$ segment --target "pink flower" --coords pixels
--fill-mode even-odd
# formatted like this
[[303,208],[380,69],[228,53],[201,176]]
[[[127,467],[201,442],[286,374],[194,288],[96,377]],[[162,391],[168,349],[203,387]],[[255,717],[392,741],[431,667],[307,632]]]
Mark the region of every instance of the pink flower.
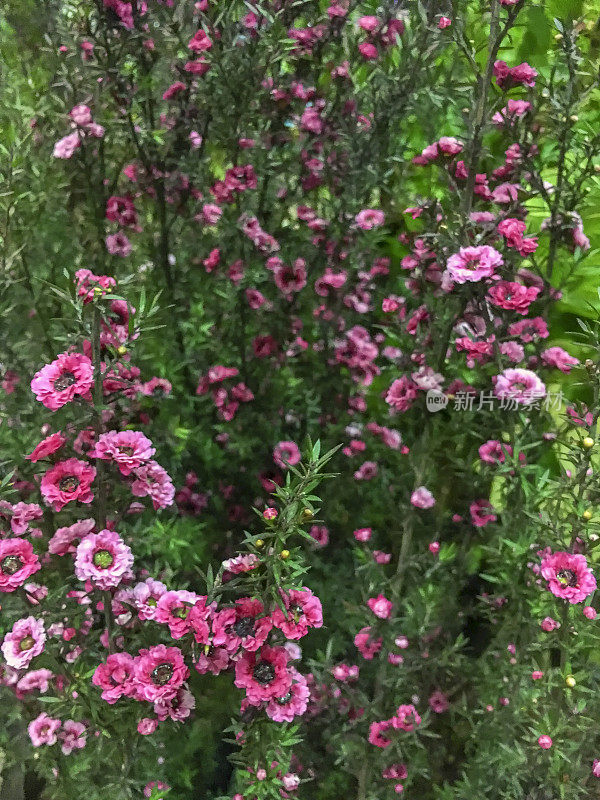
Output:
[[153,789],[168,791],[170,788],[168,785],[160,781],[152,781],[145,786],[143,794],[145,798],[150,798],[152,794]]
[[272,620],[274,625],[281,630],[287,639],[296,640],[307,634],[309,628],[321,628],[323,624],[321,601],[305,586],[302,590],[290,590],[288,595],[281,595],[286,609],[286,613],[278,607],[272,613]]
[[265,711],[268,717],[278,722],[290,722],[297,716],[303,715],[307,707],[310,694],[306,679],[292,667],[290,667],[290,674],[292,678],[292,683],[286,694],[280,697],[273,698],[268,701]]
[[94,496],[91,490],[91,484],[96,475],[96,469],[83,461],[74,458],[70,458],[55,465],[45,473],[41,480],[40,489],[45,502],[53,507],[54,511],[59,511],[68,503],[77,500],[83,503],[90,503]]
[[188,48],[194,52],[204,52],[209,50],[212,46],[212,42],[204,30],[200,29],[196,33],[188,43]]
[[492,522],[495,522],[497,518],[493,512],[493,508],[490,502],[484,499],[480,499],[470,504],[470,512],[472,524],[477,527],[483,527]]
[[551,632],[556,629],[560,628],[560,623],[556,621],[550,617],[545,617],[540,624],[543,631],[547,632]]
[[38,444],[30,454],[24,457],[34,463],[49,456],[56,452],[64,446],[66,439],[60,431],[47,437],[40,442]]
[[145,435],[138,431],[125,430],[120,432],[113,430],[100,435],[93,450],[89,453],[90,457],[114,461],[123,475],[127,476],[135,469],[149,461],[155,453],[152,443]]
[[353,531],[354,538],[359,542],[366,542],[370,540],[372,535],[372,528],[361,528]]
[[82,354],[76,353],[62,353],[50,364],[42,368],[34,377],[31,382],[31,388],[37,399],[46,407],[54,411],[71,401],[78,395],[82,396],[87,395],[93,383],[93,366],[89,358]]
[[131,486],[131,493],[138,497],[150,496],[155,510],[172,505],[175,494],[175,489],[171,479],[163,467],[159,465],[155,460],[150,461],[134,470],[135,479]]
[[[223,646],[233,654],[241,648],[250,651],[256,651],[264,644],[273,626],[273,620],[265,614],[264,606],[260,600],[249,598],[242,598],[235,601],[235,607],[221,610],[216,613],[212,622],[213,637],[211,642],[217,646]],[[205,636],[208,641],[208,625]],[[200,637],[196,636],[197,640],[201,641]]]
[[[4,510],[7,519],[10,519],[10,526],[14,535],[21,536],[27,532],[29,527],[29,523],[43,516],[43,510],[35,503],[29,504],[22,502],[12,505],[5,501],[0,501],[0,516]],[[29,532],[34,535],[34,531]]]
[[443,713],[449,709],[450,705],[447,696],[439,690],[435,690],[429,698],[428,702],[430,707],[434,713]]
[[106,662],[98,665],[92,677],[92,683],[102,689],[102,699],[112,705],[122,696],[135,697],[134,672],[134,658],[128,653],[115,653],[108,656]]
[[546,388],[544,384],[534,372],[524,369],[514,369],[510,368],[494,378],[494,394],[501,399],[512,400],[515,404],[524,405],[530,405],[545,396],[546,392]]
[[596,610],[591,606],[587,606],[583,608],[583,613],[586,618],[590,620],[594,620],[596,618],[597,614]]
[[586,557],[581,554],[571,554],[563,551],[559,551],[546,556],[541,563],[540,575],[548,582],[548,589],[556,596],[568,600],[572,605],[581,602],[596,589],[596,581],[591,570],[587,565]]
[[195,593],[184,590],[168,591],[162,593],[158,601],[154,618],[159,623],[168,625],[171,636],[175,639],[179,639],[191,631],[191,625],[189,616],[192,608],[197,603],[198,597]]
[[443,16],[439,18],[438,24],[438,28],[440,29],[444,29],[450,26],[451,24],[451,19]]
[[416,386],[409,377],[403,376],[400,379],[394,380],[386,394],[385,398],[385,402],[389,405],[396,411],[405,412],[411,407],[418,395],[418,391]]
[[420,486],[412,492],[410,500],[411,503],[414,507],[422,509],[428,509],[434,506],[436,501],[432,493],[424,486]]
[[167,591],[167,587],[163,583],[152,578],[148,578],[143,582],[138,583],[133,590],[133,596],[138,612],[139,619],[143,621],[151,619],[156,619],[157,604],[160,599]]
[[592,766],[592,774],[596,777],[600,778],[600,760],[598,759],[594,759]]
[[113,234],[108,235],[105,240],[107,251],[112,255],[116,255],[122,257],[126,257],[132,252],[132,244],[126,235],[122,232],[118,232]]
[[380,594],[375,598],[370,598],[367,603],[370,610],[380,619],[388,619],[390,618],[393,606],[392,602],[387,599],[384,595]]
[[391,728],[392,728],[392,720],[386,720],[384,721],[371,723],[369,730],[368,740],[371,744],[383,749],[387,748],[392,742],[390,738],[383,733]]
[[394,728],[403,730],[408,732],[412,732],[416,726],[420,725],[421,719],[413,704],[407,705],[400,705],[391,721]]
[[428,550],[434,555],[436,555],[439,553],[440,549],[440,543],[436,541],[432,541],[428,546]]
[[280,441],[276,446],[273,452],[273,457],[274,461],[280,468],[285,469],[300,462],[301,456],[298,446],[292,441]]
[[186,686],[181,686],[173,698],[157,700],[154,704],[154,711],[157,715],[158,719],[162,721],[169,719],[180,722],[188,718],[195,707],[195,698]]
[[31,575],[42,568],[37,556],[34,552],[30,542],[20,539],[9,538],[0,540],[0,592],[7,593],[13,592],[25,583]]
[[96,293],[102,295],[109,291],[116,286],[116,282],[114,278],[104,275],[98,276],[94,274],[88,269],[80,269],[75,272],[75,279],[78,296],[83,298],[84,303],[90,303]]
[[58,528],[53,535],[49,542],[48,547],[49,553],[60,556],[75,552],[74,542],[81,539],[90,534],[95,526],[95,520],[88,518],[77,522],[70,526]]
[[530,87],[534,87],[538,72],[525,62],[511,68],[503,61],[496,61],[494,64],[494,73],[497,84],[500,88],[507,89],[512,86],[521,84]]
[[61,730],[58,737],[61,742],[61,748],[64,755],[69,755],[73,750],[85,748],[86,742],[86,738],[85,733],[86,729],[84,724],[71,720],[67,720],[63,722]]
[[276,266],[273,270],[273,274],[275,283],[282,293],[286,295],[299,291],[306,286],[307,280],[307,275],[306,264],[304,259],[299,258],[295,260],[293,265],[289,266],[283,264]]
[[372,660],[374,657],[381,649],[383,641],[381,637],[375,639],[371,637],[371,627],[364,627],[355,636],[354,643],[357,648],[365,660]]
[[378,466],[376,462],[369,461],[365,461],[354,474],[353,476],[355,480],[371,480],[377,475],[378,471]]
[[382,775],[383,779],[406,779],[408,776],[408,771],[406,765],[399,763],[395,763],[383,770]]
[[259,557],[251,553],[249,554],[240,555],[223,561],[223,566],[224,570],[233,574],[238,574],[254,570],[259,566],[260,562]]
[[372,209],[364,209],[357,214],[355,218],[356,225],[364,230],[370,230],[376,227],[383,225],[385,220],[385,215],[383,211]]
[[29,693],[35,690],[39,690],[42,694],[48,691],[53,674],[50,670],[43,668],[37,670],[33,670],[28,672],[20,678],[16,686],[17,692],[22,694]]
[[550,749],[553,743],[551,737],[548,735],[541,735],[538,739],[538,743],[541,748],[546,749]]
[[329,540],[329,531],[326,526],[318,525],[313,525],[309,530],[309,534],[312,538],[318,547],[324,547],[328,544]]
[[167,101],[175,97],[179,94],[186,89],[186,85],[181,81],[176,81],[168,87],[162,95],[162,99]]
[[573,357],[560,347],[556,346],[544,350],[541,354],[541,359],[545,365],[559,369],[563,373],[569,373],[572,367],[580,363],[578,359]]
[[235,685],[246,690],[247,701],[252,705],[258,705],[262,702],[286,696],[292,685],[292,674],[287,667],[289,656],[286,650],[281,647],[270,647],[265,645],[257,653],[245,651],[235,664]]
[[11,630],[5,636],[1,648],[7,665],[19,670],[26,669],[34,658],[43,652],[46,639],[46,635],[43,621],[31,616],[16,621]]
[[[134,203],[130,196],[119,196],[113,195],[107,199],[105,215],[108,220],[116,222],[122,226],[129,227],[134,229],[138,229],[138,218]],[[108,277],[108,280],[114,283],[114,279]],[[103,276],[105,280],[107,276]]]
[[130,572],[133,564],[133,556],[130,549],[115,531],[105,529],[96,534],[90,533],[81,541],[77,548],[74,567],[77,578],[82,581],[91,580],[95,586],[103,590],[117,587]]
[[496,269],[504,263],[501,254],[490,246],[484,245],[483,246],[462,248],[458,253],[451,256],[448,260],[445,273],[453,282],[461,284],[468,282],[476,282],[486,278],[496,278]]
[[362,56],[367,60],[373,60],[377,58],[379,54],[376,46],[369,42],[363,42],[359,44],[358,49]]
[[524,315],[528,313],[529,306],[536,298],[541,290],[535,286],[526,287],[517,282],[509,281],[501,281],[489,289],[488,296],[493,304],[501,308]]
[[496,440],[489,440],[479,447],[479,456],[482,461],[492,464],[501,464],[505,462],[507,456],[512,456],[513,450],[511,446]]
[[224,670],[228,668],[230,664],[230,655],[226,648],[222,647],[207,647],[199,651],[194,663],[194,667],[198,673],[203,674],[210,672],[215,675],[219,674]]
[[[137,730],[140,735],[150,735],[154,733],[158,727],[159,721],[158,719],[145,717],[138,721]],[[144,797],[150,797],[152,788],[147,794],[145,789],[144,792]],[[148,784],[146,788],[157,785],[156,782],[152,782],[152,784]]]
[[140,697],[151,702],[173,698],[180,687],[189,676],[189,670],[185,665],[181,651],[176,647],[167,647],[163,645],[158,645],[146,650],[141,650],[139,656],[135,658],[134,674],[137,691]]
[[505,125],[512,126],[518,119],[523,117],[531,108],[531,104],[527,101],[517,100],[510,99],[505,107],[493,115],[492,120],[499,128]]
[[33,746],[38,747],[42,745],[54,745],[57,741],[57,733],[61,725],[61,720],[49,717],[46,713],[42,713],[28,725],[28,733]]
[[74,132],[64,137],[55,143],[53,151],[53,155],[55,158],[66,159],[70,159],[81,144],[80,135],[76,132]]

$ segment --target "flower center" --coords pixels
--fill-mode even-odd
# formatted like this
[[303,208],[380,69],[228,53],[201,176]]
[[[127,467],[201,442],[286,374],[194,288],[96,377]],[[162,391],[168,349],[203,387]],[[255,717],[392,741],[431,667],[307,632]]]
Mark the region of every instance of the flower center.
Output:
[[9,555],[3,559],[0,563],[0,567],[3,573],[7,575],[13,575],[21,569],[23,562],[18,556],[14,555]]
[[277,704],[281,705],[285,705],[291,701],[292,697],[292,691],[287,691],[289,692],[285,695],[276,699]]
[[267,685],[273,681],[275,677],[275,670],[272,664],[268,662],[262,661],[254,668],[253,675],[254,679],[259,683],[263,685]]
[[66,372],[62,374],[55,380],[53,385],[55,390],[62,391],[66,389],[72,385],[76,383],[76,378],[74,374],[70,372]]
[[121,453],[128,456],[132,456],[134,452],[134,448],[132,447],[126,446],[122,446],[118,448],[120,452]]
[[22,651],[30,650],[34,646],[35,642],[34,638],[30,634],[21,640],[19,644],[19,649]]
[[576,587],[578,582],[576,573],[569,569],[562,569],[557,574],[557,579],[563,586]]
[[75,491],[79,485],[79,481],[74,475],[69,475],[64,477],[59,481],[58,485],[60,490],[69,493],[71,493]]
[[190,609],[189,607],[184,605],[184,606],[176,608],[172,610],[172,616],[182,619],[186,619],[189,613]]
[[157,605],[157,601],[153,596],[149,597],[147,601],[147,605],[151,607],[156,607]]
[[153,683],[158,686],[162,686],[168,683],[173,674],[173,665],[167,662],[159,665],[152,671],[151,676]]
[[113,556],[110,551],[103,549],[95,552],[92,560],[94,565],[102,569],[105,569],[109,567],[113,564],[114,560]]
[[254,618],[250,617],[242,617],[237,620],[233,626],[235,633],[241,638],[253,635],[255,631],[255,622]]

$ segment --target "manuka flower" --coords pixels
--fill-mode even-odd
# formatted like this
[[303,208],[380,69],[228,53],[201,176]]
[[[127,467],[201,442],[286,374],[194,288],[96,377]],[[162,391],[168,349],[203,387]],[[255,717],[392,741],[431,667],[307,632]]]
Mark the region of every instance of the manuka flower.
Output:
[[39,401],[53,412],[78,396],[86,396],[93,385],[93,368],[91,360],[83,354],[77,353],[62,353],[56,360],[42,368],[34,377],[31,382],[31,388]]
[[559,551],[546,556],[541,563],[541,576],[547,581],[549,590],[556,596],[567,600],[572,604],[583,602],[588,595],[596,590],[596,581],[587,563],[585,556],[578,554],[571,554],[563,551]]

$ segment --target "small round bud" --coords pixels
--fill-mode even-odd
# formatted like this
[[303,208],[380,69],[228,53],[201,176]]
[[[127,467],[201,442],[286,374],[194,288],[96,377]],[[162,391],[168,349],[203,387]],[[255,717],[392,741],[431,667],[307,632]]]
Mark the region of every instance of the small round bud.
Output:
[[600,174],[600,164],[596,164],[594,167],[594,171],[596,174]]
[[571,122],[575,123],[579,121],[579,117],[577,115],[573,114],[569,118]]
[[576,683],[576,682],[575,678],[571,675],[570,675],[566,677],[565,682],[568,687],[571,688],[575,687]]
[[255,547],[259,549],[263,547],[264,545],[264,541],[261,539],[257,539],[255,542]]
[[309,520],[313,519],[314,515],[314,513],[311,509],[307,508],[304,508],[302,512],[302,519],[305,520]]
[[117,348],[117,353],[122,356],[126,354],[127,352],[127,348],[123,345],[122,345]]
[[93,294],[97,297],[102,295],[104,290],[99,286],[95,286],[94,288],[93,286]]
[[561,33],[557,33],[554,37],[555,41],[558,42],[562,41],[563,40],[563,36]]
[[590,449],[594,446],[594,442],[593,438],[588,436],[583,439],[582,444],[585,449]]
[[281,551],[280,555],[283,560],[287,560],[290,556],[290,551],[286,549],[285,549]]
[[589,521],[592,517],[592,512],[590,509],[586,509],[582,514],[582,518],[587,521]]

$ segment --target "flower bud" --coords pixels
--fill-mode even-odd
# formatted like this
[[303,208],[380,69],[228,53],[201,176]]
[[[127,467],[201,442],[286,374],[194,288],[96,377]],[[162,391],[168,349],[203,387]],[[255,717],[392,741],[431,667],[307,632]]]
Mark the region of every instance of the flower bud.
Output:
[[589,521],[592,517],[592,512],[590,509],[586,509],[582,514],[582,518],[587,521]]
[[286,549],[285,549],[281,551],[280,555],[283,560],[287,560],[290,556],[290,551]]
[[585,449],[591,449],[594,445],[594,439],[588,436],[583,439],[582,444]]
[[568,687],[571,688],[575,687],[576,683],[576,682],[575,678],[571,675],[570,675],[566,677],[565,682]]

